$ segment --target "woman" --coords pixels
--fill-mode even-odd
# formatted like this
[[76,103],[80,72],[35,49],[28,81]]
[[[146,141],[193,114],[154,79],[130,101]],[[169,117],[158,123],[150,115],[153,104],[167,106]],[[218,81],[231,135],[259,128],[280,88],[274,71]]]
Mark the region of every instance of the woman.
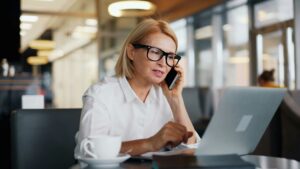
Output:
[[[183,101],[182,94],[184,79],[184,75],[183,68],[177,64],[181,57],[175,54],[178,46],[176,36],[167,23],[161,20],[147,19],[140,23],[128,36],[124,44],[119,58],[115,67],[116,77],[107,78],[103,81],[90,87],[83,96],[84,103],[81,118],[78,139],[78,145],[84,138],[91,137],[95,137],[102,134],[115,135],[121,135],[123,140],[121,148],[121,153],[128,153],[131,155],[139,155],[148,152],[158,151],[167,147],[175,147],[179,145],[195,147],[200,139],[193,126],[189,118]],[[171,67],[175,67],[180,76],[173,89],[169,90],[164,80]],[[81,153],[76,150],[75,153]]]

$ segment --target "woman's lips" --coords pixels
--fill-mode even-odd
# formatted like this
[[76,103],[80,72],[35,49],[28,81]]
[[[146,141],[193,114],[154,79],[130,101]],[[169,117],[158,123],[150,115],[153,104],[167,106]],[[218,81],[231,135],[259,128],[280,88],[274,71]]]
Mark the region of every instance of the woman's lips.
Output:
[[155,76],[160,78],[163,77],[164,73],[163,71],[157,70],[153,70]]

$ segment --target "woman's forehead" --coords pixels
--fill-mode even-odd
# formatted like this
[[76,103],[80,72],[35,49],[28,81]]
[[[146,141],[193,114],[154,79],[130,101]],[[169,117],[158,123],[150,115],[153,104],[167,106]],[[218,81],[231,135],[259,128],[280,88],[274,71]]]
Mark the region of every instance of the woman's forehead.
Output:
[[165,34],[160,32],[155,32],[157,33],[152,33],[145,36],[140,42],[140,43],[144,43],[145,45],[149,45],[155,47],[157,47],[165,51],[166,52],[170,52],[175,53],[176,51],[176,44],[173,39],[169,36]]

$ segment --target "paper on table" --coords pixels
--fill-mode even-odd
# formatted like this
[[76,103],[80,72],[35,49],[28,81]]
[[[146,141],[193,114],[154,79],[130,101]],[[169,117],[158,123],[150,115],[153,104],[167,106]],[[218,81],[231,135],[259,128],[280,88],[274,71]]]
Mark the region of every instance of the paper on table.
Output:
[[152,159],[152,156],[155,155],[168,156],[172,155],[185,154],[194,154],[196,149],[194,148],[175,148],[169,151],[165,151],[151,152],[146,153],[141,155],[140,158],[151,159]]

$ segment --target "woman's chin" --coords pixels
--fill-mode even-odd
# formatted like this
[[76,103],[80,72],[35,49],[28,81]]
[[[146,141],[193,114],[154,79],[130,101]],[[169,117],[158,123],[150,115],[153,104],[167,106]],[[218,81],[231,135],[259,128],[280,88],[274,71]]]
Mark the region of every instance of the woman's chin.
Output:
[[154,78],[156,79],[152,79],[152,83],[158,85],[165,80],[162,78]]

